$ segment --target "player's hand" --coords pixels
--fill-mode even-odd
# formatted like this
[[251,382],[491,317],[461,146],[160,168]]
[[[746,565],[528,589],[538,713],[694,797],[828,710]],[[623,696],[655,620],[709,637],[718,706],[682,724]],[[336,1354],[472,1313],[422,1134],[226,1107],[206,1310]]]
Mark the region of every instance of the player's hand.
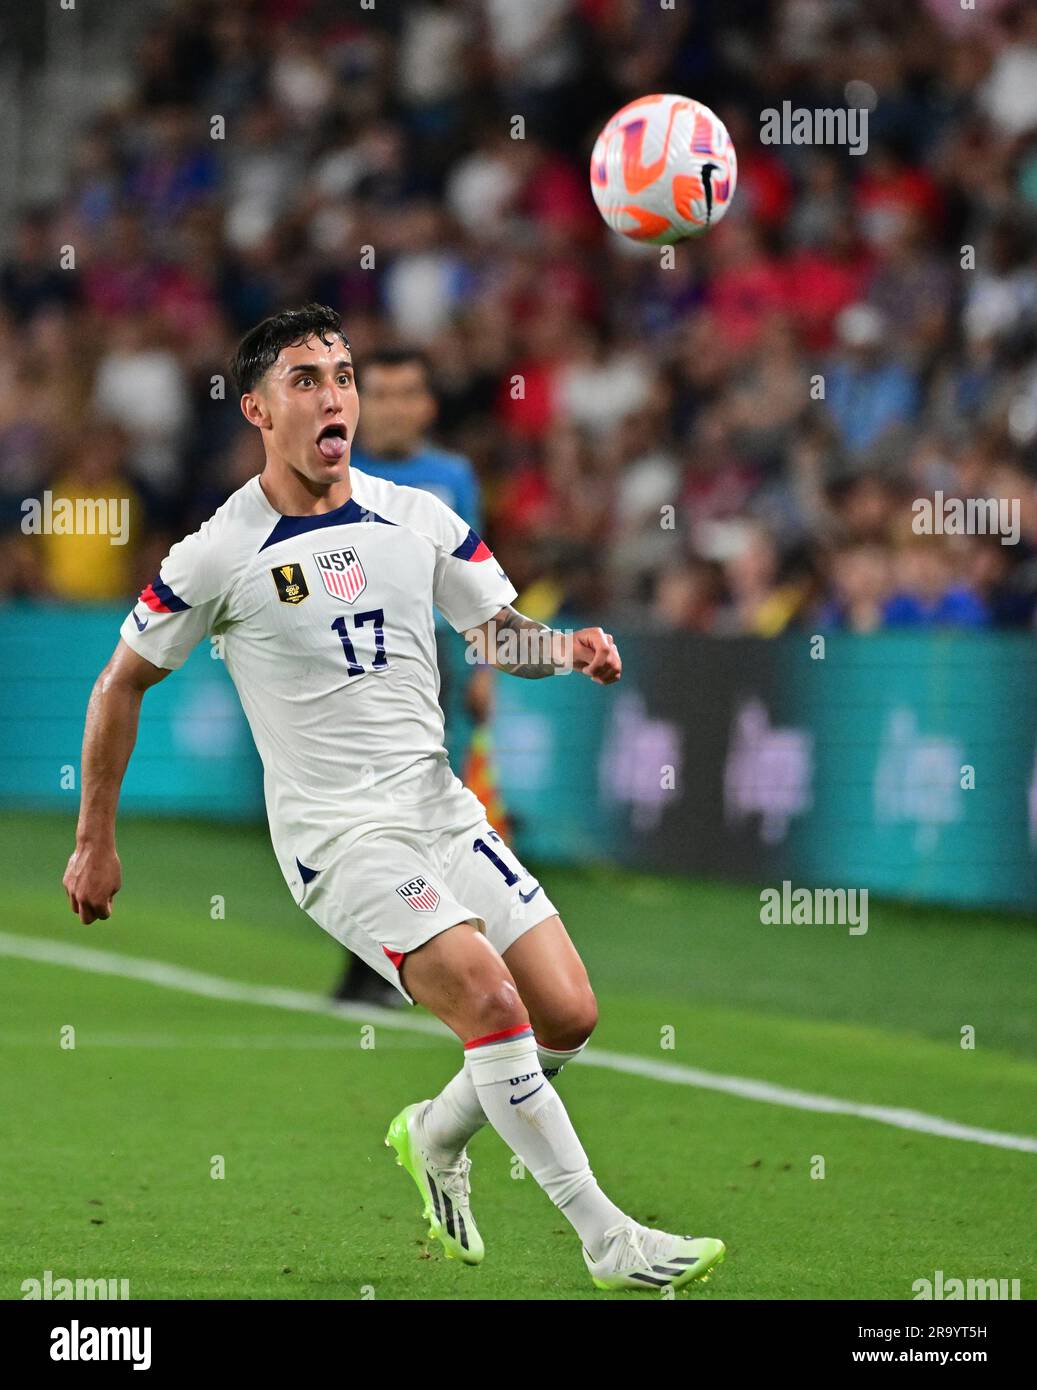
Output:
[[612,635],[603,631],[599,626],[579,630],[573,634],[573,666],[575,670],[591,677],[597,684],[609,685],[621,678],[622,663]]
[[78,915],[84,924],[89,924],[98,919],[108,919],[112,912],[112,900],[121,887],[121,866],[114,844],[103,846],[88,842],[78,846],[70,857],[63,879],[63,885],[69,897],[71,910]]

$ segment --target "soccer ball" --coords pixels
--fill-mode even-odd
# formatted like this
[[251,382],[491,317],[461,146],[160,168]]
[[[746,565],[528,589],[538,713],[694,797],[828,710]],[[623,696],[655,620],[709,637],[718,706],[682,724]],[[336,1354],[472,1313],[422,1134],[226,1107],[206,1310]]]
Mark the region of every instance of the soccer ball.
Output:
[[668,244],[703,233],[724,215],[733,197],[737,178],[737,161],[734,146],[724,125],[708,107],[692,99],[672,94],[653,94],[639,98],[620,109],[602,129],[593,148],[590,170],[592,197],[610,228],[633,240],[655,245]]

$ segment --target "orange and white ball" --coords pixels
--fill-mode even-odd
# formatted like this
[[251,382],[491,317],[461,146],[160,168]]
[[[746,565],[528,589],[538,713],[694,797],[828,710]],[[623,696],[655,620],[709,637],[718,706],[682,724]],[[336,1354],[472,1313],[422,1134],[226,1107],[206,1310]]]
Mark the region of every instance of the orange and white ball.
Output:
[[595,142],[591,159],[591,188],[595,203],[609,227],[627,237],[648,244],[668,244],[701,234],[723,217],[733,197],[737,179],[737,160],[733,144],[723,123],[710,108],[692,99],[672,94],[650,94],[627,104],[608,121]]

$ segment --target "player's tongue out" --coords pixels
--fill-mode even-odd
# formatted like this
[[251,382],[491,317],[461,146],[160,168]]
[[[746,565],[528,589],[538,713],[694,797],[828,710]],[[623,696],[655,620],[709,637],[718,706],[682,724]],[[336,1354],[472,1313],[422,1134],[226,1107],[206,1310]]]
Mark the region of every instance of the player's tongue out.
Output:
[[323,457],[329,461],[334,461],[343,457],[346,449],[345,429],[341,426],[330,426],[318,436],[317,446]]

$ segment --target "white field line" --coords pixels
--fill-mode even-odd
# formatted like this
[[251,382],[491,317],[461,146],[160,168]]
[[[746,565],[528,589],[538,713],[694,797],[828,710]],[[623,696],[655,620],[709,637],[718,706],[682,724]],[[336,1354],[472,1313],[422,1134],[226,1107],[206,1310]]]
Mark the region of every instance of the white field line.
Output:
[[[443,1040],[454,1037],[439,1021],[406,1011],[340,1003],[313,993],[244,983],[161,962],[76,945],[0,932],[0,955],[140,981],[183,992],[226,1001],[262,1005],[291,1011],[345,1018],[423,1034]],[[1037,1153],[1037,1138],[977,1128],[913,1110],[864,1104],[797,1090],[754,1079],[720,1074],[686,1066],[591,1048],[576,1063],[663,1082],[712,1090],[746,1099],[818,1113],[855,1116],[905,1130],[1028,1153]]]
[[404,1019],[399,1011],[372,1005],[358,1005],[336,1002],[322,996],[290,989],[262,986],[211,975],[165,962],[133,957],[100,949],[0,932],[0,955],[65,966],[93,973],[138,980],[187,993],[233,1002],[264,1005],[290,1011],[341,1017],[440,1036],[453,1036],[437,1019],[420,1016]]
[[1037,1138],[982,1129],[913,1110],[860,1103],[793,1089],[758,1080],[709,1072],[686,1066],[653,1061],[623,1054],[595,1050],[586,1063],[630,1074],[718,1091],[748,1099],[819,1113],[848,1115],[872,1120],[901,1129],[1037,1154]]

